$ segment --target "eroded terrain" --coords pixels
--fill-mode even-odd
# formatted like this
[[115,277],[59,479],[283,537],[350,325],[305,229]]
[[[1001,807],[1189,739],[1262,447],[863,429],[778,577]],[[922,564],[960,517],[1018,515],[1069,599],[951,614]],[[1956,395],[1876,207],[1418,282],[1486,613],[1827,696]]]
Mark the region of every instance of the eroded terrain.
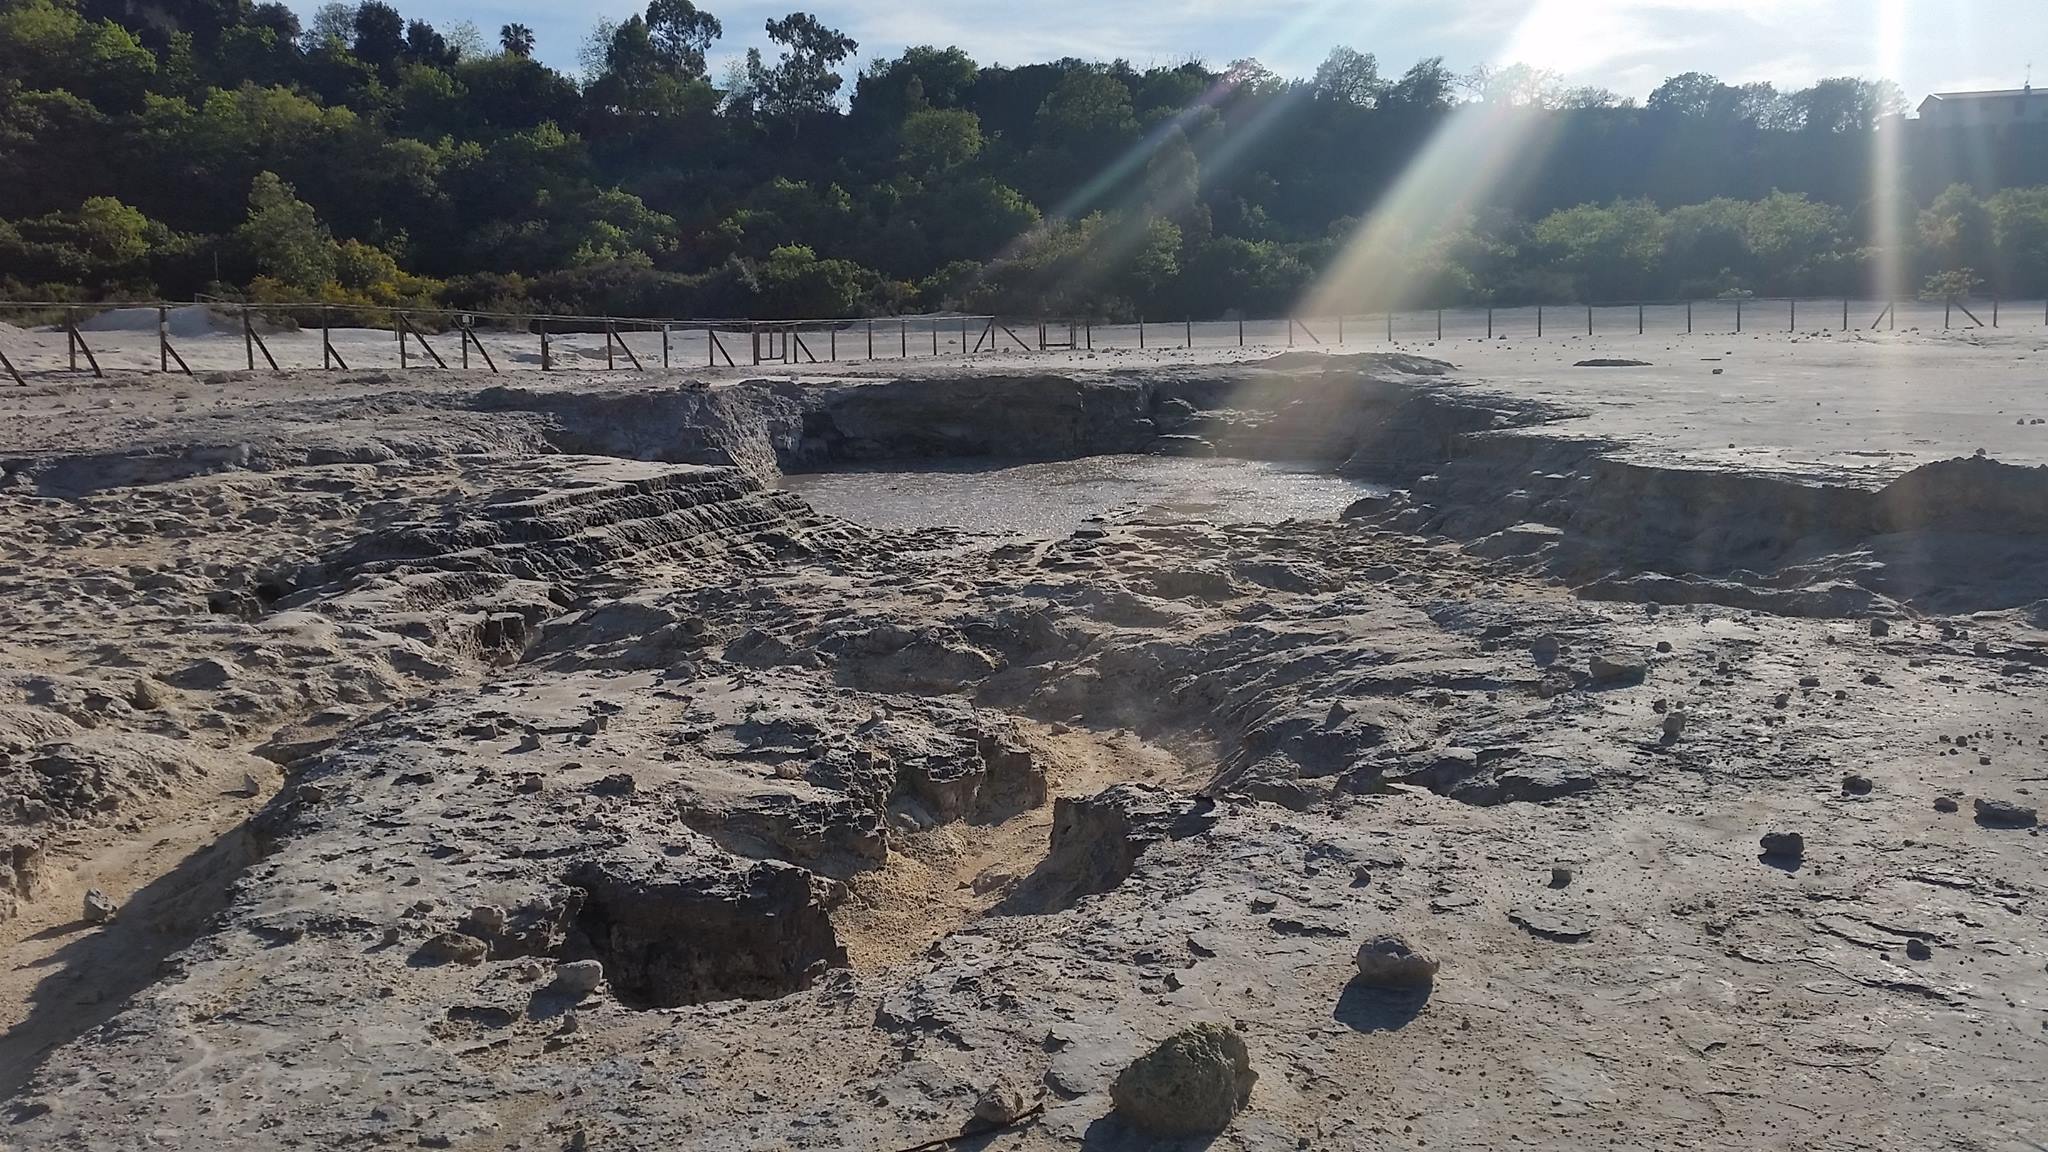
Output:
[[[153,379],[117,380],[108,406],[21,431],[5,453],[0,760],[11,856],[0,1071],[14,1097],[0,1143],[25,1148],[697,1148],[1150,1147],[1111,1107],[1110,1084],[1132,1059],[1193,1021],[1232,1025],[1260,1079],[1216,1148],[2020,1146],[2043,1138],[2048,1022],[2042,843],[2027,812],[2048,775],[2048,500],[2043,472],[1971,456],[1884,475],[1786,477],[1642,461],[1571,409],[1466,382],[1441,362],[1378,355],[1095,372],[702,385],[562,379],[543,389],[381,378],[166,406]],[[1339,516],[1213,518],[1185,502],[1115,511],[1044,536],[980,526],[860,527],[779,487],[784,472],[1145,454],[1304,465],[1379,485]],[[1359,943],[1394,930],[1442,961],[1431,995],[1395,997],[1352,982]],[[976,1102],[1006,1087],[1030,1109],[991,1131]],[[1763,855],[1761,837],[1799,832],[1804,855]],[[89,888],[119,911],[102,924],[78,916]]]

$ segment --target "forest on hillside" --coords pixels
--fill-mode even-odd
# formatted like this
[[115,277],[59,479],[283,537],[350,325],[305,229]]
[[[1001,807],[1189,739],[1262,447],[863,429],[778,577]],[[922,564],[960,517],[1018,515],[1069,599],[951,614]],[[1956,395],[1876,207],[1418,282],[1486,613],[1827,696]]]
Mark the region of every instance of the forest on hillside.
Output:
[[[1455,213],[1403,233],[1384,273],[1405,306],[1879,293],[1878,269],[1901,269],[1913,290],[2048,294],[2048,126],[1946,132],[1903,118],[1904,95],[1888,82],[1838,77],[1795,91],[1678,75],[1640,103],[1519,67],[1456,74],[1435,58],[1385,74],[1372,54],[1340,46],[1310,78],[1286,79],[1252,61],[1145,68],[1072,59],[1010,67],[982,65],[957,48],[920,47],[863,62],[855,40],[802,11],[766,24],[770,44],[714,76],[708,62],[726,29],[691,0],[653,0],[642,14],[594,29],[575,77],[539,63],[528,28],[432,27],[379,0],[327,5],[306,23],[282,4],[237,0],[0,0],[0,299],[230,298],[670,317],[819,317],[947,310],[1117,318],[1284,314],[1302,299],[1373,207],[1452,118],[1477,106],[1514,119],[1547,143],[1507,180]],[[1872,179],[1883,147],[1893,154],[1886,189]]]

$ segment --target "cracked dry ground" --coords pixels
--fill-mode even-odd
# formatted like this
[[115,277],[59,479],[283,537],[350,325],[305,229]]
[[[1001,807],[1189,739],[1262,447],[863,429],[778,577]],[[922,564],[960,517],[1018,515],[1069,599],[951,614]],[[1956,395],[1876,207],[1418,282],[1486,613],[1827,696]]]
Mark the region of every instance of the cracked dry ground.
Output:
[[[1522,560],[1373,519],[1238,525],[1115,517],[1053,542],[854,528],[764,486],[761,461],[724,446],[735,467],[576,455],[588,442],[436,412],[403,452],[162,475],[61,498],[19,483],[8,493],[6,703],[0,718],[16,848],[4,1073],[14,1096],[0,1146],[31,1148],[911,1149],[970,1130],[977,1095],[1008,1083],[1044,1110],[958,1147],[1151,1147],[1112,1114],[1107,1086],[1132,1057],[1194,1020],[1233,1024],[1261,1075],[1249,1105],[1213,1148],[2014,1147],[2041,1136],[2048,1082],[2042,840],[1970,818],[1977,797],[2027,802],[2048,776],[2042,638],[2026,612],[1785,617],[1747,608],[1588,601]],[[1359,941],[1398,930],[1444,962],[1427,1001],[1384,999],[1349,982]],[[1759,859],[1761,834],[1800,831],[1803,863]],[[86,886],[122,905],[111,924],[74,923]],[[587,995],[557,969],[599,959],[606,980]]]

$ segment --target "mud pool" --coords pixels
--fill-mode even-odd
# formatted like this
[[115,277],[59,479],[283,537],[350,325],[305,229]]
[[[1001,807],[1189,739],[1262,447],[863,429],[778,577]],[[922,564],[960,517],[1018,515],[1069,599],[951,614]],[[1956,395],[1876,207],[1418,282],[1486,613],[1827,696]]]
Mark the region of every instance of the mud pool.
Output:
[[1336,476],[1309,465],[1231,459],[1114,455],[1063,461],[992,465],[987,461],[963,460],[924,464],[910,470],[897,466],[786,476],[781,485],[830,515],[878,530],[952,527],[1037,538],[1061,538],[1086,521],[1113,514],[1226,523],[1276,523],[1291,519],[1328,519],[1362,496],[1386,491],[1381,487]]

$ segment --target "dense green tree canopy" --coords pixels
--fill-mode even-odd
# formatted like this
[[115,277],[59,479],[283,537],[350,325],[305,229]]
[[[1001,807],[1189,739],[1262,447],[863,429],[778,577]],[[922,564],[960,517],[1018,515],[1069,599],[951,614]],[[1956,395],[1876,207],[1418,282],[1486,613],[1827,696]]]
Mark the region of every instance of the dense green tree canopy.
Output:
[[[2010,294],[2048,294],[2048,129],[1953,130],[1896,118],[1904,98],[1889,82],[1837,77],[1794,92],[1689,72],[1661,84],[1642,105],[1523,66],[1455,73],[1435,58],[1395,73],[1366,51],[1338,46],[1309,79],[1287,79],[1253,60],[1147,68],[1074,59],[985,67],[956,47],[920,46],[862,63],[854,39],[801,10],[765,23],[769,45],[715,78],[708,67],[726,28],[694,0],[660,0],[593,33],[575,78],[539,63],[532,29],[506,23],[492,45],[469,23],[436,28],[384,0],[325,4],[303,22],[281,3],[246,0],[0,0],[0,173],[0,296],[68,299],[195,294],[687,316],[833,314],[943,308],[1161,316],[1279,313],[1298,306],[1420,156],[1476,119],[1540,144],[1390,235],[1358,306],[1880,292],[1879,269],[1897,269],[1907,285],[1967,285]],[[1873,183],[1881,155],[1897,158],[1888,183]]]

